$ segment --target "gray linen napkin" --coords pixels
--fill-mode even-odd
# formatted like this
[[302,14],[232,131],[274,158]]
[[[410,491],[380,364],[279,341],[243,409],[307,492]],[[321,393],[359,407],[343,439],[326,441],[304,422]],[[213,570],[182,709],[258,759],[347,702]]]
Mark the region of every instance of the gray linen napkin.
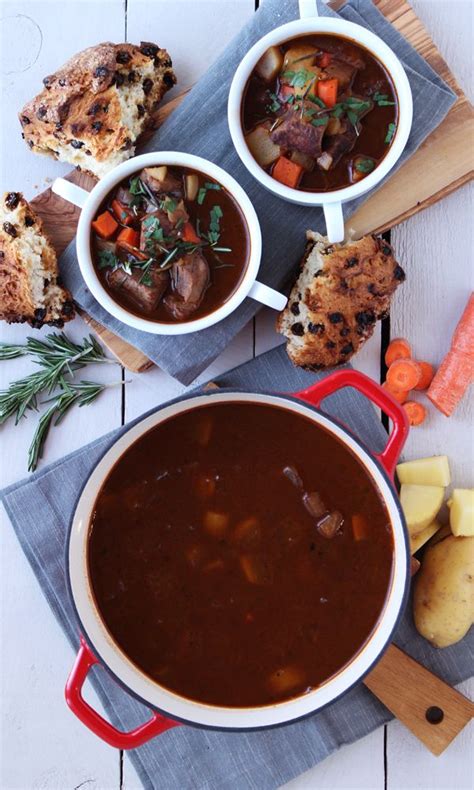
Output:
[[[263,254],[259,277],[263,282],[276,288],[284,288],[303,250],[306,230],[310,228],[324,232],[324,222],[321,210],[292,205],[268,193],[245,169],[234,150],[227,124],[227,101],[230,84],[236,69],[243,56],[257,40],[272,29],[298,17],[297,0],[263,0],[260,8],[180,105],[146,145],[143,151],[178,150],[199,155],[218,164],[234,176],[248,194],[254,205],[260,221],[263,238]],[[176,337],[157,336],[132,329],[108,314],[95,300],[86,287],[77,264],[74,241],[61,256],[62,274],[76,301],[94,318],[140,350],[161,367],[184,384],[190,384],[223,350],[261,306],[248,297],[234,313],[218,324],[200,332]],[[371,29],[391,47],[403,62],[413,92],[414,112],[412,132],[398,166],[408,159],[443,119],[455,100],[455,95],[430,67],[380,13],[370,0],[351,0],[338,12],[342,17]],[[369,195],[345,205],[345,217],[349,216]],[[326,16],[339,16],[323,4],[319,1],[320,14]]]
[[[363,685],[359,685],[334,704],[299,722],[268,730],[245,733],[211,731],[188,726],[174,728],[129,754],[146,790],[272,790],[313,766],[339,747],[361,738],[390,719],[391,715]],[[24,481],[9,487],[0,494],[23,550],[56,617],[73,647],[78,648],[80,628],[67,592],[65,553],[67,531],[79,492],[93,467],[112,442],[132,425],[134,421],[58,461]],[[279,347],[225,374],[218,379],[220,386],[238,389],[297,392],[322,377],[293,367],[283,348]],[[453,685],[472,675],[474,631],[456,646],[439,651],[435,650],[415,632],[409,608],[397,631],[395,642],[408,653]],[[371,404],[353,389],[346,389],[326,399],[324,409],[345,424],[373,450],[380,451],[386,440],[386,434]],[[121,689],[105,671],[92,674],[92,681],[110,719],[119,728],[129,730],[149,718],[149,711]],[[57,694],[62,694],[66,678],[58,678]]]

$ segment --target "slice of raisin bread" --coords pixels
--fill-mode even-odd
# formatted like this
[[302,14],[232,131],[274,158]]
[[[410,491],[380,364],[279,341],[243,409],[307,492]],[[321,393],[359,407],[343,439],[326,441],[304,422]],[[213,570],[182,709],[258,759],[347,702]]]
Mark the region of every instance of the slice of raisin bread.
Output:
[[74,317],[74,306],[71,294],[58,283],[58,270],[56,253],[43,230],[42,222],[25,199],[17,191],[3,194],[0,203],[0,318],[9,322],[27,322],[33,327],[38,328],[45,324],[61,327]]
[[300,275],[291,292],[287,306],[277,319],[277,330],[288,338],[287,352],[294,364],[313,370],[329,368],[347,362],[373,333],[376,321],[388,315],[391,296],[397,287],[405,278],[404,272],[395,259],[390,245],[382,239],[372,235],[347,244],[329,244],[326,238],[315,232],[307,231],[307,245],[301,265]]
[[77,54],[55,73],[44,78],[44,90],[23,107],[19,115],[25,140],[32,150],[69,163],[100,178],[113,167],[134,155],[137,140],[144,130],[153,126],[161,99],[176,81],[168,52],[152,43],[142,42],[139,47],[131,44],[115,44],[107,42],[89,48]]

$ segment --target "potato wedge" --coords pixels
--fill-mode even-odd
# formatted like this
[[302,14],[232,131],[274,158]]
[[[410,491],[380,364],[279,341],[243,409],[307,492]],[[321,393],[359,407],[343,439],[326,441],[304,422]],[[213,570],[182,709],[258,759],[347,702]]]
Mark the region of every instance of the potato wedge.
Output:
[[456,537],[452,535],[426,549],[421,568],[417,574],[414,589],[413,606],[414,620],[418,632],[436,647],[440,648],[449,646],[461,640],[465,635],[474,621],[474,537]]
[[474,536],[474,489],[453,489],[451,497],[448,501],[448,505],[450,509],[450,524],[452,532],[455,536]]
[[299,69],[308,67],[313,65],[317,54],[317,48],[309,44],[297,44],[286,51],[284,56],[283,65],[283,69],[294,69],[294,66]]
[[431,486],[448,486],[451,482],[451,478],[448,457],[444,455],[413,460],[398,464],[396,468],[398,478],[401,484],[404,483]]
[[424,529],[416,535],[410,538],[410,548],[411,554],[414,554],[437,533],[441,528],[441,524],[435,520]]
[[270,137],[268,125],[260,124],[251,132],[246,135],[245,139],[248,147],[252,155],[260,166],[264,168],[273,163],[280,155],[280,147],[274,144]]
[[400,492],[400,500],[411,538],[417,535],[425,529],[436,517],[443,503],[444,491],[444,487],[406,484],[402,484]]
[[272,82],[278,75],[283,65],[283,56],[281,50],[276,46],[272,46],[265,52],[256,65],[255,70],[260,78],[267,82]]

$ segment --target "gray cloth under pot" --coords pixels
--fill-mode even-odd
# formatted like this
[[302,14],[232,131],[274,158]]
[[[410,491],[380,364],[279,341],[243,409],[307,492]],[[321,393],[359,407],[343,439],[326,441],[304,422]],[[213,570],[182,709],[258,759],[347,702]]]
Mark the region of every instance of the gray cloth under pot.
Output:
[[[268,730],[245,733],[211,731],[188,726],[174,728],[129,754],[144,787],[155,790],[271,790],[312,767],[340,746],[357,740],[389,720],[390,714],[363,685],[359,685],[339,700],[320,712],[299,722]],[[73,647],[78,648],[80,628],[67,593],[65,556],[66,536],[78,494],[97,461],[114,440],[130,427],[129,425],[105,436],[4,491],[1,496],[18,538],[52,610]],[[219,377],[221,387],[282,392],[295,392],[305,388],[323,376],[295,369],[289,361],[283,348],[279,347]],[[409,654],[452,684],[462,681],[473,672],[473,633],[451,648],[435,650],[415,632],[409,607],[397,630],[395,642]],[[380,451],[386,440],[386,434],[371,404],[353,389],[345,389],[327,399],[323,405],[330,414],[347,424],[371,449]],[[93,675],[92,681],[110,719],[119,728],[129,730],[150,717],[147,708],[126,694],[103,670]],[[62,696],[66,678],[57,677],[57,695]]]
[[[263,253],[259,279],[270,286],[285,289],[304,248],[305,232],[308,228],[325,233],[325,226],[321,209],[295,206],[270,194],[248,173],[234,150],[227,123],[227,102],[230,85],[236,69],[244,55],[257,40],[272,29],[298,17],[298,0],[263,0],[259,9],[183,101],[142,150],[146,151],[179,150],[204,157],[219,165],[234,176],[248,194],[258,214],[263,236]],[[140,350],[161,367],[184,384],[190,384],[223,350],[261,306],[248,297],[234,313],[219,323],[201,332],[174,337],[158,336],[132,329],[107,313],[95,300],[83,281],[77,263],[74,241],[61,256],[61,267],[64,279],[79,304],[94,318]],[[369,28],[383,39],[395,52],[404,64],[413,95],[414,107],[413,127],[405,150],[397,165],[407,160],[443,119],[455,100],[455,95],[408,43],[385,19],[370,0],[350,0],[339,13],[341,17]],[[344,213],[347,218],[371,193],[345,205]],[[323,16],[339,16],[320,2],[319,11]]]

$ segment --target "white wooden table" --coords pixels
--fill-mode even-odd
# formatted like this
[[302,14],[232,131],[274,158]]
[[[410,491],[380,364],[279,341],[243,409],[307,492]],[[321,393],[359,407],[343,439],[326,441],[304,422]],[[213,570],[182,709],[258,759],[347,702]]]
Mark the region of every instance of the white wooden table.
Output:
[[[142,39],[156,41],[171,52],[181,90],[196,80],[255,10],[253,0],[0,0],[0,31],[2,39],[2,190],[21,190],[30,198],[69,168],[49,159],[31,154],[21,140],[16,111],[41,88],[41,80],[81,48],[106,40],[138,42]],[[1,717],[0,788],[40,788],[138,788],[140,784],[128,758],[99,741],[74,718],[63,701],[63,686],[74,656],[60,630],[19,547],[5,513],[1,537]],[[472,284],[472,192],[465,188],[394,230],[391,237],[409,280],[397,293],[391,313],[391,336],[404,335],[411,340],[418,355],[435,363],[440,360]],[[346,747],[287,786],[293,788],[367,789],[444,788],[467,790],[473,786],[473,731],[466,730],[441,758],[434,758],[396,721],[355,744]],[[47,461],[59,458],[181,391],[183,387],[157,369],[138,376],[127,375],[128,387],[107,390],[92,408],[73,411],[47,443]],[[415,8],[466,92],[472,87],[471,58],[472,0],[412,0]],[[473,486],[472,407],[466,400],[449,421],[431,409],[427,423],[411,433],[406,456],[448,453],[457,486]],[[226,370],[279,343],[273,329],[274,316],[262,311],[202,378]],[[34,423],[30,417],[15,428],[9,424],[1,430],[1,487],[26,476],[26,453]],[[355,366],[379,380],[381,339],[378,333],[355,360]],[[1,364],[1,387],[24,373],[28,366],[22,359]],[[1,340],[22,342],[31,331],[28,327],[1,325]],[[94,370],[89,377],[113,382],[121,377],[120,367]],[[66,330],[77,340],[89,331],[78,317]]]

